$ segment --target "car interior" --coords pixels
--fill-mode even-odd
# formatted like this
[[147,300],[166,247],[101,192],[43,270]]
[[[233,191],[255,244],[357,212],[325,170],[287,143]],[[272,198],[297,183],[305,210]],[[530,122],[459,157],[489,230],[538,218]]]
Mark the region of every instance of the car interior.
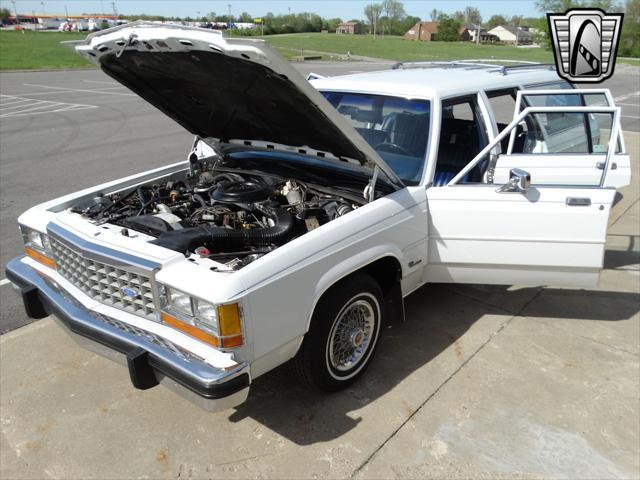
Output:
[[408,184],[417,184],[421,179],[428,140],[430,117],[430,102],[425,100],[412,100],[376,95],[334,92],[324,92],[325,97],[354,127],[359,134],[375,149],[401,179]]
[[[471,96],[443,102],[442,119],[436,169],[432,186],[445,186],[487,145],[488,139],[475,98]],[[462,179],[461,183],[476,183],[481,182],[488,163],[488,156]]]

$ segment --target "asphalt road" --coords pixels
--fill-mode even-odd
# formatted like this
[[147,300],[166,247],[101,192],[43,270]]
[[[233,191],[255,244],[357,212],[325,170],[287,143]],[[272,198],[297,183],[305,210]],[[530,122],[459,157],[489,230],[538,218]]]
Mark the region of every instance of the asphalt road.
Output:
[[[0,220],[0,334],[29,323],[20,301],[4,278],[4,268],[8,260],[20,253],[22,244],[15,219],[24,211],[35,204],[96,184],[153,168],[184,158],[193,141],[191,135],[158,111],[98,70],[80,70],[76,71],[1,73],[0,78]],[[619,64],[615,76],[603,85],[610,88],[623,109],[622,130],[640,132],[639,68]],[[305,75],[312,72],[328,76],[389,68],[388,62],[309,62],[295,65]]]

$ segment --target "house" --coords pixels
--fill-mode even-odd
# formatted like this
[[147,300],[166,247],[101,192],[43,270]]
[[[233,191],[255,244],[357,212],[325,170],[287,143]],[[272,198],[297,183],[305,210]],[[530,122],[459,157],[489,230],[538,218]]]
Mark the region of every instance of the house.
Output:
[[362,34],[363,29],[362,28],[362,23],[355,21],[346,22],[340,23],[336,29],[336,34]]
[[480,29],[480,43],[490,43],[499,41],[499,38],[497,36],[490,33],[476,24],[467,24],[462,26],[459,32],[461,36],[462,41],[476,42],[477,40],[478,29]]
[[495,35],[499,38],[501,42],[518,45],[533,44],[533,37],[532,33],[520,27],[506,25],[502,25],[492,29],[487,33]]
[[406,32],[403,38],[406,40],[429,41],[434,41],[438,30],[439,22],[421,21],[415,24],[411,29]]

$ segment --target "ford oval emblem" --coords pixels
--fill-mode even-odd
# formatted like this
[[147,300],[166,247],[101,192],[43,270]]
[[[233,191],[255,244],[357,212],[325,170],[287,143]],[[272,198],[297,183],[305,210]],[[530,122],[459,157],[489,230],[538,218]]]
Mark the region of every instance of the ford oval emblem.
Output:
[[137,290],[133,288],[127,287],[123,287],[119,290],[127,297],[134,298],[134,299],[140,296],[140,292]]

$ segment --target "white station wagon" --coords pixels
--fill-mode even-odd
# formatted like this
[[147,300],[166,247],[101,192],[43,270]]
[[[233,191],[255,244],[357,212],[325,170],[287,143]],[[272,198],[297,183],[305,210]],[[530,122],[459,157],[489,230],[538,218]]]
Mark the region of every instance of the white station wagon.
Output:
[[51,314],[88,348],[127,363],[132,385],[143,390],[165,382],[208,410],[222,410],[245,402],[253,379],[291,360],[307,383],[323,391],[336,391],[353,383],[372,360],[383,323],[404,320],[403,298],[424,284],[437,282],[501,284],[591,286],[596,284],[603,260],[607,222],[617,188],[630,183],[630,165],[619,126],[619,113],[608,90],[577,90],[557,77],[552,67],[540,65],[502,67],[479,62],[400,64],[389,70],[307,81],[262,40],[224,38],[218,31],[137,23],[89,35],[75,50],[196,136],[187,160],[88,189],[33,207],[19,218],[26,253],[7,264],[7,276],[21,291],[28,316],[37,319]]

